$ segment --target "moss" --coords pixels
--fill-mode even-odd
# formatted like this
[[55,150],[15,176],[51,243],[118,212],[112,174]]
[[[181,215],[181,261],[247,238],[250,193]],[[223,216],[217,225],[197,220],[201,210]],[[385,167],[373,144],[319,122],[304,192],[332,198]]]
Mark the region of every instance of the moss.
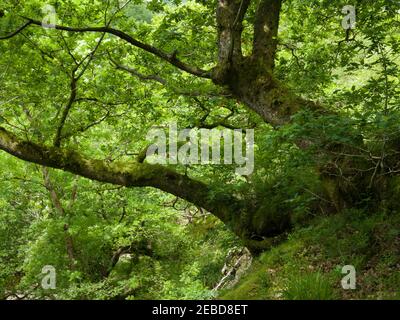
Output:
[[283,292],[283,297],[288,300],[330,300],[335,299],[337,295],[328,276],[320,272],[313,272],[309,273],[299,274],[292,275],[289,279]]
[[268,290],[270,286],[270,280],[268,275],[262,267],[261,263],[258,262],[254,263],[249,272],[247,277],[242,280],[234,289],[230,290],[225,290],[220,297],[220,299],[233,300],[259,300],[268,298]]
[[279,234],[283,231],[288,229],[290,223],[290,219],[289,214],[285,211],[280,209],[278,203],[270,202],[272,203],[267,203],[261,206],[252,217],[252,228],[256,231],[258,235],[267,236],[273,236]]
[[337,179],[326,178],[322,179],[322,185],[323,191],[325,194],[324,196],[332,203],[337,212],[340,211],[343,206],[343,203],[339,193],[338,186],[338,179]]

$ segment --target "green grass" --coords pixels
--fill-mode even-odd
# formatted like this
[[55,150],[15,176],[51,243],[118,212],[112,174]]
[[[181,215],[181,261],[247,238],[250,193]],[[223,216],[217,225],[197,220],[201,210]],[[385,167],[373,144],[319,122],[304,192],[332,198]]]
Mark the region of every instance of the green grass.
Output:
[[[252,266],[235,287],[221,292],[218,299],[283,299],[298,300],[319,299],[323,300],[340,299],[400,299],[400,214],[367,214],[361,211],[350,210],[338,215],[315,219],[309,227],[296,229],[289,235],[286,241],[255,259]],[[341,269],[345,265],[353,265],[356,269],[357,290],[344,290],[341,286],[340,282],[342,278]]]
[[287,288],[283,292],[283,297],[288,300],[332,300],[336,298],[336,294],[329,280],[320,272],[314,273],[308,273],[300,275],[296,275],[291,278],[288,282]]

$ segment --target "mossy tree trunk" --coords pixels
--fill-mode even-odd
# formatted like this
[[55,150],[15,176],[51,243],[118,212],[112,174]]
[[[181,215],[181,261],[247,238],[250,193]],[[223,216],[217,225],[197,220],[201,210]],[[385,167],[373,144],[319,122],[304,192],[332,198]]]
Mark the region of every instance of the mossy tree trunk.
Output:
[[[124,32],[108,27],[93,27],[79,28],[57,25],[56,29],[74,33],[94,32],[111,34],[167,62],[177,68],[198,77],[205,78],[230,91],[231,95],[256,113],[266,122],[274,126],[281,126],[290,122],[291,117],[301,110],[312,110],[316,115],[328,112],[324,107],[295,95],[283,84],[278,81],[274,75],[274,64],[277,47],[277,39],[282,0],[259,0],[254,19],[253,32],[253,49],[250,55],[244,56],[241,49],[242,41],[243,21],[252,0],[217,0],[216,18],[218,30],[218,60],[216,66],[209,71],[190,66],[178,59],[176,53],[169,54],[133,38]],[[24,140],[3,128],[0,128],[0,149],[23,160],[66,171],[93,180],[129,187],[154,187],[182,198],[208,210],[224,222],[251,247],[257,250],[273,244],[268,238],[284,233],[290,226],[290,218],[287,214],[275,215],[263,200],[257,205],[253,205],[229,193],[217,197],[211,196],[214,192],[211,186],[159,165],[152,165],[142,161],[117,163],[88,158],[74,151],[65,149],[59,138],[53,147],[36,144]],[[326,195],[339,207],[346,206],[343,197],[347,192],[338,182],[325,172],[321,177],[326,180]],[[9,35],[0,39],[11,39],[28,27],[41,26],[42,22],[27,18],[27,22],[21,28]]]

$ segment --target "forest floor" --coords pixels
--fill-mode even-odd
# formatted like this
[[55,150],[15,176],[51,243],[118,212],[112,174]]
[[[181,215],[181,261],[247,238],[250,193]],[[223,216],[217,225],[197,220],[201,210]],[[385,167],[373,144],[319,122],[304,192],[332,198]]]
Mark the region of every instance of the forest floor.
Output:
[[[366,214],[365,211],[349,210],[339,215],[316,218],[310,226],[297,228],[290,233],[286,241],[269,251],[265,252],[253,260],[253,264],[235,287],[222,291],[218,299],[321,299],[325,300],[334,299],[400,299],[400,214]],[[356,289],[343,289],[341,281],[347,274],[341,272],[344,265],[353,265],[356,272]]]

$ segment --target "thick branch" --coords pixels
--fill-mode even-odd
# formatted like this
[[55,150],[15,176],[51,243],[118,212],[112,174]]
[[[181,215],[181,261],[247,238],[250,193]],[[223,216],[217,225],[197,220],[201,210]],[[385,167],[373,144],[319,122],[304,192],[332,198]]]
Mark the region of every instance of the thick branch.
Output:
[[243,19],[251,0],[219,0],[217,8],[218,41],[219,53],[219,64],[231,63],[231,60],[242,55],[241,46],[241,35],[243,27],[242,25]]
[[279,24],[279,20],[282,0],[261,0],[257,10],[254,25],[253,57],[255,57],[265,63],[267,68],[273,69],[276,50],[278,41],[277,40]]
[[242,23],[246,12],[250,3],[250,0],[219,0],[217,6],[217,10],[216,14],[217,18],[218,36],[218,66],[213,71],[213,80],[219,83],[223,83],[228,76],[229,70],[234,62],[240,61],[242,57],[241,38],[243,27]]
[[214,214],[226,223],[229,223],[229,215],[240,210],[241,202],[230,195],[226,195],[227,199],[220,201],[222,199],[210,198],[211,189],[204,183],[192,179],[160,165],[154,165],[146,163],[130,162],[114,162],[110,163],[106,161],[87,158],[72,150],[60,149],[61,148],[43,146],[32,142],[22,140],[6,130],[0,127],[0,149],[20,159],[45,166],[63,170],[92,180],[128,187],[153,187],[175,195],[179,197],[204,208]]

